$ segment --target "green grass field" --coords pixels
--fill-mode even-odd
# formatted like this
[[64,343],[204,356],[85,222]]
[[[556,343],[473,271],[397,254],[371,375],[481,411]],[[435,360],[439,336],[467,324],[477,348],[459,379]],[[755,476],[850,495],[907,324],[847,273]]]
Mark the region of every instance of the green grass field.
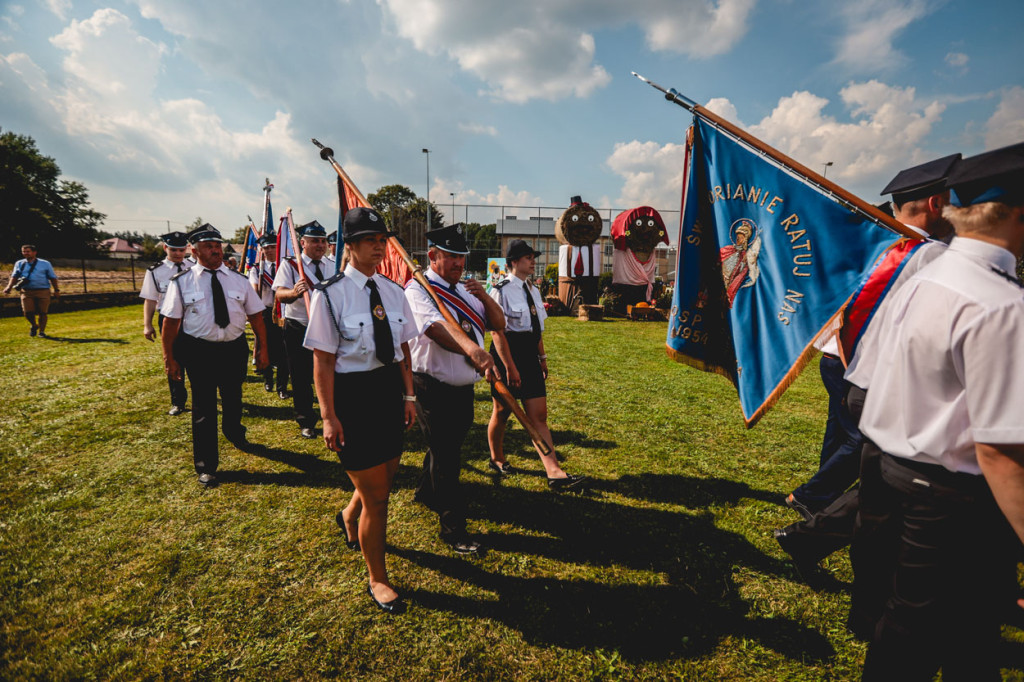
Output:
[[550,424],[567,471],[591,475],[593,488],[584,496],[557,496],[546,489],[542,468],[520,426],[509,429],[508,459],[526,472],[499,482],[487,473],[485,424],[491,401],[482,383],[477,385],[477,419],[464,450],[463,485],[470,501],[470,528],[491,550],[481,558],[456,557],[437,537],[437,518],[411,500],[424,447],[418,431],[409,434],[389,514],[389,563],[392,579],[411,607],[395,618],[377,611],[365,594],[366,571],[360,555],[347,549],[333,517],[353,488],[323,441],[301,440],[290,409],[253,374],[243,390],[249,439],[265,447],[247,455],[221,440],[221,487],[199,488],[191,464],[189,417],[167,418],[168,399],[158,346],[142,338],[141,306],[52,315],[48,331],[55,340],[30,339],[24,319],[0,319],[0,591],[0,679],[246,678],[476,680],[626,679],[843,680],[857,678],[866,648],[844,630],[851,571],[841,552],[824,563],[832,578],[816,591],[801,583],[770,533],[797,518],[781,504],[784,495],[815,471],[825,411],[825,394],[813,364],[753,431],[744,429],[735,392],[726,380],[676,364],[664,356],[664,324],[551,319],[548,332]]

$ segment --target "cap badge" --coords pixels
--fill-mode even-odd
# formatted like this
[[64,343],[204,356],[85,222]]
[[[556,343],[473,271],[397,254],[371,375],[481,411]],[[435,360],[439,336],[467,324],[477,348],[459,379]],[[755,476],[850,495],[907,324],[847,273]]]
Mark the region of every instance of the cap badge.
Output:
[[368,213],[368,217],[370,221],[375,222],[379,219],[378,218],[376,214],[372,213]]

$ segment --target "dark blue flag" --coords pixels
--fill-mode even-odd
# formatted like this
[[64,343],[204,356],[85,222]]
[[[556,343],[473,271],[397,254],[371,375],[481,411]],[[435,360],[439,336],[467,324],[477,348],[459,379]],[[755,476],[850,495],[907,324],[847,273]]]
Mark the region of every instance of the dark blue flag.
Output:
[[813,342],[834,321],[875,260],[898,236],[741,144],[702,119],[695,116],[688,175],[684,175],[684,196],[676,281],[667,339],[668,353],[681,362],[728,377],[737,386],[745,422],[751,427],[778,399],[814,353]]
[[244,261],[242,270],[243,274],[247,273],[256,263],[258,249],[257,242],[257,235],[254,226],[250,225],[247,234],[246,241],[244,247]]

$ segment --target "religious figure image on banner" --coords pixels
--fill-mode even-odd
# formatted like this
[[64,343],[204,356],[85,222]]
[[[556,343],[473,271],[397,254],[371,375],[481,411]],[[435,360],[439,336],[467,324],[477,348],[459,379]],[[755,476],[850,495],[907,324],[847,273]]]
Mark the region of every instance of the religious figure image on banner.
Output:
[[720,249],[720,258],[724,283],[726,287],[729,308],[732,308],[736,296],[740,289],[752,286],[756,283],[759,273],[757,261],[761,248],[761,240],[755,223],[747,218],[741,218],[733,223],[730,229],[730,235],[733,243]]

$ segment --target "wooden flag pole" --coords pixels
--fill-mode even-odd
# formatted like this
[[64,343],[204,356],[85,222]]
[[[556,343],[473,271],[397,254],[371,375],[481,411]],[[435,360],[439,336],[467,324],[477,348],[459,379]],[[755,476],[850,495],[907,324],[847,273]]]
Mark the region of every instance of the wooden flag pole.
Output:
[[[302,258],[302,252],[298,237],[295,232],[291,207],[288,207],[286,213],[286,222],[289,232],[299,276],[299,281],[304,281],[306,280]],[[310,305],[310,295],[308,290],[303,292],[303,300],[308,316]]]
[[787,169],[801,176],[809,182],[830,193],[842,202],[873,221],[900,235],[920,240],[921,236],[890,216],[800,163],[679,93],[674,89],[667,89],[632,71],[635,77],[665,94],[665,98],[701,117],[772,159]]
[[[554,453],[552,446],[545,441],[537,428],[526,414],[504,383],[499,379],[495,379],[493,385],[504,406],[511,411],[529,434],[534,446],[541,454],[548,456]],[[463,330],[447,306],[441,301],[433,287],[423,273],[421,266],[412,260],[397,237],[390,237],[389,241],[412,272],[414,278],[432,298],[445,320],[452,325],[468,338],[468,334]],[[333,150],[313,138],[312,142],[320,149],[320,157],[329,162],[342,180],[356,195],[364,205],[369,206],[369,203],[333,156]]]

